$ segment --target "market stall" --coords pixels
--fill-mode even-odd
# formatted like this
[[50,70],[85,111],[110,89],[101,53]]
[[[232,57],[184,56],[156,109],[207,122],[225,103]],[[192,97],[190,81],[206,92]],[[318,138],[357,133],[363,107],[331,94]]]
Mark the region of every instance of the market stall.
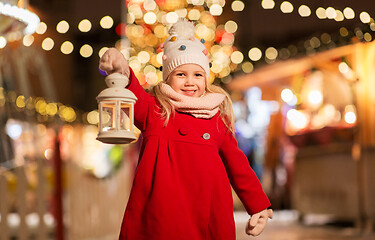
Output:
[[[374,212],[369,206],[374,200],[374,180],[370,172],[374,167],[374,161],[375,131],[372,123],[375,119],[373,94],[375,81],[373,68],[374,64],[375,44],[371,42],[350,44],[297,59],[279,61],[270,65],[258,68],[251,73],[236,77],[227,87],[232,91],[243,91],[249,88],[256,86],[262,89],[265,99],[279,101],[282,118],[269,126],[279,125],[282,131],[269,131],[268,140],[278,140],[277,149],[270,147],[266,152],[279,151],[278,160],[269,166],[275,170],[278,164],[284,164],[289,172],[292,208],[299,210],[302,215],[313,213],[330,214],[336,218],[355,221],[363,226],[368,226],[375,217]],[[290,142],[296,150],[291,165],[289,155],[285,150],[290,146]]]

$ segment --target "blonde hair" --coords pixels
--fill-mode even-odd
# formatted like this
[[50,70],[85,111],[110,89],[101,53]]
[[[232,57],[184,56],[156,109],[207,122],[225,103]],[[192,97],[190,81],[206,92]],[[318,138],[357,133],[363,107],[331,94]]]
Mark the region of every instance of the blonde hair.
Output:
[[[220,93],[225,95],[225,99],[219,106],[220,117],[227,128],[234,135],[234,114],[231,100],[229,94],[225,90],[218,86],[211,84],[206,83],[206,92],[211,93]],[[168,124],[170,117],[174,114],[175,110],[174,106],[171,103],[169,98],[162,93],[160,89],[161,83],[160,83],[153,88],[153,92],[155,96],[158,100],[160,104],[161,110],[160,114],[164,121],[164,127]]]

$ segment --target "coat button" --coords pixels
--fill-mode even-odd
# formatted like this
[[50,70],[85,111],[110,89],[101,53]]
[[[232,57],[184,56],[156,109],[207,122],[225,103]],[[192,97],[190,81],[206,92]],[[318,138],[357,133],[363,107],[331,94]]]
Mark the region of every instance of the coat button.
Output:
[[186,127],[183,127],[179,128],[179,133],[183,136],[187,135],[188,133],[188,129]]
[[210,134],[209,133],[205,133],[204,135],[203,133],[203,139],[208,140],[210,139]]

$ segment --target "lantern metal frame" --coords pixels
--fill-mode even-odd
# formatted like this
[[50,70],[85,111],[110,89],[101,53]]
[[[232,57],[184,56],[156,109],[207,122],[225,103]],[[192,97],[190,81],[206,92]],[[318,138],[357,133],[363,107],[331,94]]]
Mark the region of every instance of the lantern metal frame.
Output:
[[[108,88],[101,91],[97,97],[99,117],[99,123],[98,125],[99,129],[97,139],[98,140],[104,143],[113,144],[126,144],[132,142],[137,139],[134,133],[134,105],[137,99],[137,97],[129,90],[125,88],[130,80],[125,75],[118,73],[114,73],[107,76],[105,80]],[[105,108],[110,109],[111,113],[108,120],[108,114],[105,114]],[[122,111],[128,108],[128,112]],[[109,122],[108,126],[104,125]],[[122,118],[124,122],[120,122]]]

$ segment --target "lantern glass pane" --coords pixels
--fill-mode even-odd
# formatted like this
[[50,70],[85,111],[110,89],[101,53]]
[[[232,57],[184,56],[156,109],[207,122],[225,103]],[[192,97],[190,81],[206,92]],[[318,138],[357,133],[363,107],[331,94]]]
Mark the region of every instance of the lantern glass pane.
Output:
[[128,103],[121,103],[120,120],[120,129],[123,130],[131,131],[132,123],[131,109],[132,105]]
[[114,125],[115,107],[115,102],[104,102],[102,103],[101,116],[101,131],[107,131],[112,130],[114,129]]

